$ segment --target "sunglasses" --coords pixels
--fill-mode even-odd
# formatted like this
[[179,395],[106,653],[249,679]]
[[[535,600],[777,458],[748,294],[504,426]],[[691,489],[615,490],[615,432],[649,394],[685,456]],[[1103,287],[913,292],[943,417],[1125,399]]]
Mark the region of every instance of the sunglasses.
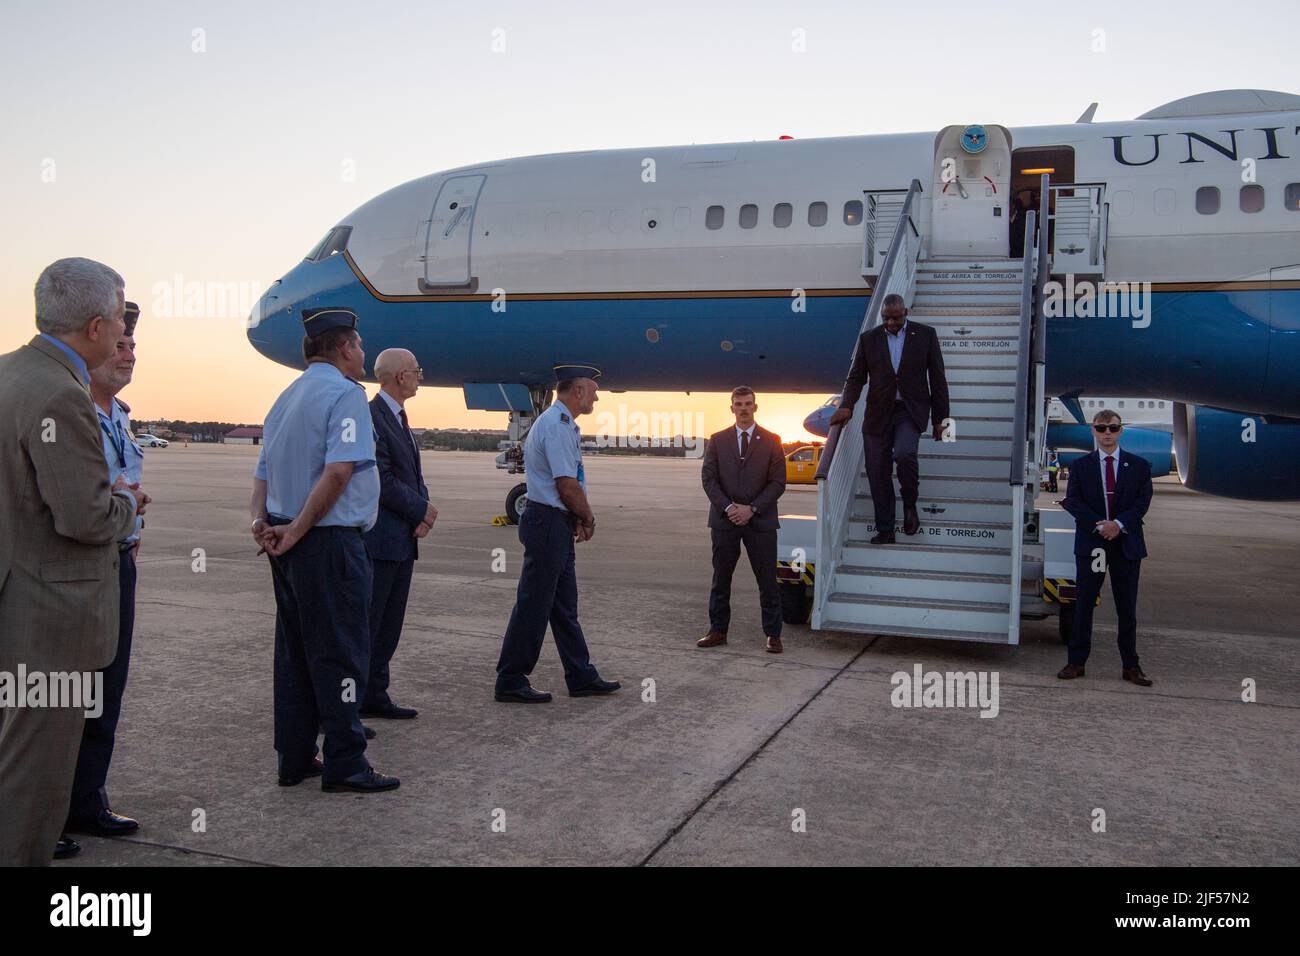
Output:
[[1120,432],[1123,427],[1123,424],[1097,424],[1092,427],[1099,433],[1103,433],[1109,431],[1111,434]]

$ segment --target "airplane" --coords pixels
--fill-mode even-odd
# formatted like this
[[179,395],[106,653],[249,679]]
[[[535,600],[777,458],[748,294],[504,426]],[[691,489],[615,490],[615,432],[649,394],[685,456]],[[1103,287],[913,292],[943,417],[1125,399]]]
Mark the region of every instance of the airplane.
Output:
[[1040,178],[1081,187],[1054,198],[1104,188],[1105,281],[1151,283],[1145,325],[1122,318],[1047,317],[1047,395],[1116,394],[1171,400],[1178,467],[1186,486],[1213,494],[1260,499],[1300,499],[1300,95],[1263,90],[1225,90],[1176,99],[1129,121],[1092,123],[1092,108],[1072,124],[1019,128],[967,126],[1004,135],[1011,155],[1002,185],[941,180],[938,144],[945,131],[588,151],[507,159],[435,173],[392,188],[344,217],[256,303],[246,333],[255,350],[284,366],[303,368],[301,310],[325,305],[355,309],[370,355],[397,345],[415,352],[427,385],[463,387],[468,408],[507,411],[517,458],[528,427],[548,402],[557,365],[594,365],[606,390],[725,391],[742,382],[760,391],[827,393],[841,386],[871,293],[864,265],[864,197],[923,181],[918,217],[928,225],[969,186],[1004,224],[1012,219],[1012,195],[1038,206]]

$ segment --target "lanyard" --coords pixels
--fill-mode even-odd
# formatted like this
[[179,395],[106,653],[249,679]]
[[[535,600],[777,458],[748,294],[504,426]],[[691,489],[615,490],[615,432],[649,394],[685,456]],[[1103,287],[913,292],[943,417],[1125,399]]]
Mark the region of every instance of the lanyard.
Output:
[[110,429],[101,417],[100,422],[101,428],[108,437],[117,455],[119,463],[119,467],[125,470],[127,466],[125,455],[125,436],[121,436],[119,427],[115,419],[113,422],[113,429]]

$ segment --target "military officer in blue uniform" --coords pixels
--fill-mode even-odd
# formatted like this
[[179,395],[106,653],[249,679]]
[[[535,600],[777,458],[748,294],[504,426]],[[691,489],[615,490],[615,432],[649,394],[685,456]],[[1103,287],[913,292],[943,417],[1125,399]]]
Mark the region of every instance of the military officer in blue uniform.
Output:
[[[117,652],[112,662],[103,671],[102,711],[98,717],[85,720],[65,830],[107,837],[129,834],[139,829],[139,821],[113,811],[108,798],[106,785],[129,668],[133,634],[137,572],[135,559],[144,518],[137,515],[135,532],[119,542],[119,632]],[[132,487],[141,483],[144,454],[130,430],[129,407],[116,395],[131,382],[136,361],[134,332],[141,311],[136,303],[127,301],[124,316],[125,328],[113,358],[90,372],[90,390],[98,415],[110,484],[123,475]]]
[[[365,355],[353,312],[343,309],[313,309],[303,311],[305,372],[281,394],[266,417],[251,506],[253,535],[269,555],[277,606],[274,664],[275,738],[281,786],[294,786],[310,776],[322,775],[322,790],[368,792],[395,789],[400,781],[373,769],[365,756],[366,734],[358,716],[369,668],[369,605],[373,573],[361,534],[376,522],[380,490],[373,427],[365,392],[356,380],[365,374]],[[323,761],[317,758],[317,728],[324,730]]]
[[561,366],[554,369],[558,380],[555,402],[539,416],[527,434],[524,450],[528,502],[519,522],[519,536],[525,550],[515,605],[506,631],[497,668],[495,699],[502,702],[541,703],[551,701],[552,694],[534,689],[527,680],[539,658],[549,623],[564,669],[569,695],[575,697],[611,694],[620,687],[619,682],[602,680],[592,662],[578,618],[575,543],[592,539],[596,520],[586,496],[578,416],[590,413],[596,400],[598,370],[585,366]]

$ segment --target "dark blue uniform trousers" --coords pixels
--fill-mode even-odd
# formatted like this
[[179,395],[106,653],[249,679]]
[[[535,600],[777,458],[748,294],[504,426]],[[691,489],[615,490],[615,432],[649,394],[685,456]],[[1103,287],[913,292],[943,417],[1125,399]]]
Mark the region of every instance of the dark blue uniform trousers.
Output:
[[519,521],[519,538],[524,547],[523,565],[517,591],[517,598],[505,635],[497,668],[496,691],[501,692],[516,690],[526,685],[539,657],[549,622],[564,669],[566,683],[570,691],[586,686],[600,677],[590,661],[588,648],[578,619],[578,600],[573,533],[569,513],[530,500]]
[[127,680],[132,645],[137,577],[134,549],[119,552],[119,583],[120,597],[118,646],[114,659],[103,671],[102,712],[99,717],[85,719],[68,816],[69,821],[91,820],[102,810],[110,808],[106,790],[106,781],[115,743],[115,736]]
[[920,434],[903,402],[896,401],[889,425],[883,433],[878,435],[864,433],[865,457],[865,468],[873,500],[876,532],[891,533],[895,531],[895,513],[896,501],[893,478],[895,462],[903,503],[915,507],[919,492],[919,474],[918,453]]
[[1068,647],[1068,663],[1083,666],[1090,655],[1094,607],[1109,571],[1118,620],[1118,644],[1123,668],[1138,667],[1136,609],[1141,560],[1132,560],[1125,556],[1119,539],[1104,544],[1107,571],[1098,572],[1092,571],[1093,559],[1091,555],[1076,555],[1077,596],[1074,627]]
[[373,560],[373,587],[369,617],[370,636],[371,642],[369,672],[363,710],[381,710],[393,704],[387,692],[390,681],[390,663],[400,639],[411,585],[414,562],[413,558],[403,561]]
[[[367,769],[365,733],[358,714],[366,689],[369,664],[369,606],[372,584],[372,567],[359,528],[316,526],[283,556],[270,559],[277,605],[274,663],[274,738],[282,775],[302,774],[317,753],[316,740],[319,729],[324,731],[324,779],[332,783]],[[355,682],[354,692],[344,686],[348,678]]]

